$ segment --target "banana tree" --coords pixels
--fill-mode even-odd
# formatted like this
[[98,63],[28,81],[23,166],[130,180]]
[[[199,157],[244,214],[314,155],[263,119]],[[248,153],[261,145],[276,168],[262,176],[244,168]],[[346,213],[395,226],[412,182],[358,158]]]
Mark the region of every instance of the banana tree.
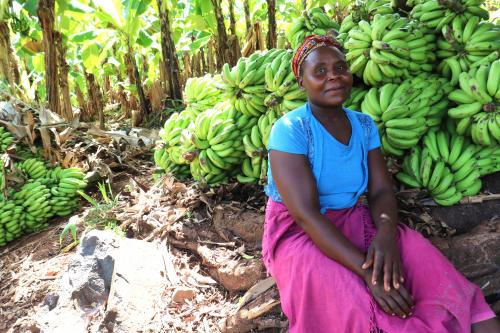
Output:
[[[99,58],[99,54],[109,51],[114,45],[123,50],[125,62],[129,65],[128,70],[129,78],[134,80],[136,91],[139,98],[140,110],[140,114],[139,118],[142,119],[149,114],[149,103],[147,99],[143,88],[141,75],[138,68],[137,61],[135,57],[134,47],[138,46],[136,42],[139,36],[143,22],[141,16],[150,9],[151,0],[126,0],[124,1],[116,0],[101,1],[95,12],[95,14],[102,26],[101,33],[105,33],[107,39],[106,50],[102,50],[90,44],[87,47],[89,48],[87,58]],[[85,61],[85,55],[83,60]]]
[[228,0],[229,13],[230,23],[230,31],[232,35],[236,36],[236,21],[234,9],[234,0]]
[[9,87],[13,87],[15,85],[19,85],[20,77],[17,61],[13,51],[10,36],[11,32],[9,27],[8,20],[10,15],[12,21],[17,18],[12,12],[9,16],[9,0],[0,0],[0,82],[5,81]]
[[10,64],[8,52],[10,48],[10,30],[8,25],[7,18],[8,2],[5,0],[0,0],[0,82],[5,80],[8,85],[12,85],[13,82],[10,69]]
[[45,69],[45,82],[48,100],[48,105],[50,110],[55,113],[60,114],[59,90],[57,51],[55,40],[55,0],[40,0],[38,4],[38,9],[37,13],[43,34],[43,45]]
[[249,0],[244,0],[243,4],[244,6],[245,23],[246,27],[246,36],[248,36],[250,32],[252,25],[252,24],[250,16],[250,9]]
[[169,87],[169,92],[171,99],[178,100],[182,99],[181,85],[179,78],[179,64],[173,37],[172,32],[172,27],[170,21],[170,11],[167,6],[167,2],[162,0],[157,0],[157,5],[160,19],[161,29],[161,43],[163,58],[160,64],[163,68],[164,73],[168,76],[164,85]]
[[276,48],[277,41],[276,30],[276,1],[274,0],[267,0],[268,14],[268,25],[267,44],[267,48],[269,49]]
[[210,2],[212,5],[212,9],[215,14],[217,25],[217,41],[218,39],[217,48],[217,68],[221,69],[224,63],[229,63],[232,65],[234,65],[229,57],[229,50],[227,42],[228,38],[224,21],[224,17],[222,13],[221,0],[211,0]]

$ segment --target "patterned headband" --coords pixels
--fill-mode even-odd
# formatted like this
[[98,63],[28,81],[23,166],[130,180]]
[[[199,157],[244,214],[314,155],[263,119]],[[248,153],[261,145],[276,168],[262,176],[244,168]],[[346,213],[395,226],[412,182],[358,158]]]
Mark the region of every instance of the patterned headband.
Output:
[[327,35],[310,35],[305,38],[303,43],[298,47],[292,59],[292,69],[296,78],[300,77],[299,76],[300,67],[305,59],[311,52],[320,47],[325,46],[333,46],[338,48],[341,50],[343,49],[341,44],[336,40],[332,37]]

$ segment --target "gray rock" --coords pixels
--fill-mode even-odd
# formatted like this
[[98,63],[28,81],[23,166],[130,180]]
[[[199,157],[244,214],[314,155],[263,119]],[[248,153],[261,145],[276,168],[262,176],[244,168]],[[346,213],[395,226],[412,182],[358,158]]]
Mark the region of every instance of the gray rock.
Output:
[[154,244],[142,241],[122,238],[109,231],[93,230],[84,235],[77,252],[69,264],[67,272],[62,277],[59,291],[47,295],[41,308],[34,318],[41,332],[65,333],[96,332],[140,332],[151,323],[155,313],[156,305],[168,281],[162,254]]
[[113,238],[109,233],[93,230],[84,237],[81,244],[80,251],[74,259],[70,262],[67,273],[68,277],[69,287],[72,288],[71,298],[76,300],[82,309],[88,309],[93,307],[97,304],[103,304],[106,300],[109,293],[114,266],[113,252],[118,245],[118,241]]
[[119,250],[115,252],[115,269],[113,274],[110,293],[108,301],[106,317],[102,323],[108,327],[114,323],[113,333],[143,332],[146,325],[150,326],[157,311],[157,304],[161,302],[161,296],[168,284],[165,263],[162,253],[154,244],[139,240],[126,238],[121,240],[121,245]]
[[[35,319],[42,332],[72,332],[76,333],[85,332],[88,324],[88,318],[101,309],[108,297],[112,273],[114,268],[113,253],[117,246],[118,241],[113,233],[93,230],[84,235],[80,246],[68,266],[67,272],[63,275],[58,293],[47,295],[46,300],[40,311],[36,314]],[[58,299],[54,305],[53,299]]]

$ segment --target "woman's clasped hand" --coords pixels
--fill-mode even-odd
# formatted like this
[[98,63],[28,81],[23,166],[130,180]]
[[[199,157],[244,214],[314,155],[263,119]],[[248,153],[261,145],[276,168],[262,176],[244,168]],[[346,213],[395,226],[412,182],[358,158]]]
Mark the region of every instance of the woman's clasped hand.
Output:
[[363,277],[374,298],[385,312],[392,315],[397,315],[405,318],[412,314],[414,303],[410,294],[402,283],[404,282],[403,269],[396,239],[396,230],[391,224],[387,223],[382,226],[373,240],[368,250],[365,261],[362,266],[366,272]]

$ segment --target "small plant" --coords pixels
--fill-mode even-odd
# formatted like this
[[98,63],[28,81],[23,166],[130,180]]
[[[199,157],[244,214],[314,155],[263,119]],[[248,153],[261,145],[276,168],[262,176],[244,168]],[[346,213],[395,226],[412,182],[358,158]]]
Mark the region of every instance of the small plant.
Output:
[[120,194],[114,195],[110,184],[106,187],[105,183],[99,183],[98,187],[102,197],[102,202],[99,202],[93,198],[81,191],[77,192],[93,206],[86,217],[85,222],[89,227],[101,229],[112,230],[118,234],[123,235],[123,233],[117,224],[118,222],[111,210],[116,206],[119,200]]
[[77,236],[77,228],[74,220],[70,218],[68,222],[61,233],[59,239],[59,245],[62,246],[62,243],[68,232],[71,231],[73,242],[71,243],[63,249],[62,250],[63,254],[64,253],[68,251],[79,243],[79,240]]

